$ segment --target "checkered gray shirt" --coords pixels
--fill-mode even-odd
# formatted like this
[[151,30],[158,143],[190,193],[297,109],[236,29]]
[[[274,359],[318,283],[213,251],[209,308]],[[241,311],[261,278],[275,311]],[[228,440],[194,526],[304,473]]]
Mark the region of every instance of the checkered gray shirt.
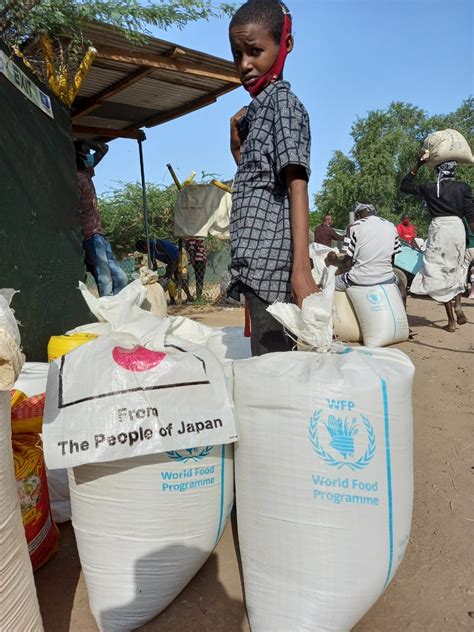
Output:
[[311,140],[309,118],[304,106],[290,90],[290,83],[278,80],[264,89],[251,103],[241,123],[243,141],[238,169],[234,183],[230,231],[231,235],[231,286],[239,282],[248,286],[261,298],[271,303],[275,301],[289,301],[291,297],[292,244],[289,195],[286,185],[280,178],[281,171],[288,165],[299,165],[305,167],[309,179],[310,147]]

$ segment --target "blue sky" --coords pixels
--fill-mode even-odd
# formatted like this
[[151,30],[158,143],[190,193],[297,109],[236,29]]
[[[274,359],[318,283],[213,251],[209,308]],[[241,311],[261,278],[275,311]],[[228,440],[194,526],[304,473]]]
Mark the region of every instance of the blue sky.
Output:
[[[288,0],[287,4],[292,12],[295,48],[286,63],[285,76],[309,112],[313,136],[310,190],[312,194],[319,190],[331,155],[337,148],[348,152],[351,147],[350,129],[355,118],[375,109],[387,107],[391,101],[405,101],[421,107],[431,114],[446,113],[455,109],[474,91],[474,3],[470,0]],[[147,181],[162,184],[172,183],[165,164],[171,162],[182,180],[193,171],[219,174],[224,179],[233,177],[236,169],[228,148],[229,117],[249,101],[248,94],[240,88],[219,99],[217,103],[171,122],[148,130],[144,150]],[[155,36],[192,48],[229,59],[228,19],[190,24],[182,30],[154,31]],[[104,193],[116,186],[116,181],[136,181],[140,178],[137,143],[130,140],[116,140],[111,143],[109,154],[96,170],[95,182],[98,193]]]

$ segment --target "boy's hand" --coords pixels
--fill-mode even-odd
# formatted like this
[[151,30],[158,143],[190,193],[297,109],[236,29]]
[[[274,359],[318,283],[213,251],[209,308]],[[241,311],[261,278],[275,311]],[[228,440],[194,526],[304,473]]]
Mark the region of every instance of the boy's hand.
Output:
[[319,292],[321,288],[316,283],[312,275],[308,264],[307,270],[302,270],[294,269],[292,273],[291,282],[292,295],[294,300],[301,309],[304,298],[312,294]]
[[230,144],[232,155],[238,164],[240,157],[240,148],[241,144],[239,124],[240,120],[244,117],[247,111],[247,107],[243,106],[230,120]]

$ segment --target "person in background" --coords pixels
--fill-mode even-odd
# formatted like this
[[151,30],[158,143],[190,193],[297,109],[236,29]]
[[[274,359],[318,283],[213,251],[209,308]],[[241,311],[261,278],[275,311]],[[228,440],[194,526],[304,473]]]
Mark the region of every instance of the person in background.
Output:
[[[166,266],[164,278],[168,281],[173,281],[179,288],[178,281],[178,277],[177,272],[179,256],[179,249],[173,242],[163,239],[155,239],[149,241],[149,247],[152,269],[156,270],[159,262]],[[187,274],[183,274],[181,278],[181,286],[186,295],[188,302],[195,301],[190,292],[188,284]],[[135,248],[142,253],[146,253],[146,240],[137,240]],[[175,304],[175,299],[170,292],[171,304]]]
[[355,203],[355,221],[348,227],[342,250],[343,256],[339,257],[333,252],[329,253],[325,263],[345,268],[347,271],[336,277],[336,291],[343,291],[352,286],[370,286],[382,284],[398,284],[403,298],[405,293],[404,288],[400,287],[400,278],[393,271],[393,257],[401,251],[400,241],[395,226],[389,221],[379,217],[374,206],[370,204]]
[[323,217],[323,221],[320,225],[315,228],[314,233],[314,242],[321,244],[328,247],[332,247],[332,241],[342,241],[345,235],[334,230],[333,225],[333,220],[332,215],[328,214]]
[[98,288],[99,296],[109,296],[114,295],[121,291],[128,283],[127,275],[121,268],[114,255],[110,244],[106,238],[102,227],[95,187],[92,179],[94,175],[94,169],[108,151],[108,146],[103,143],[75,140],[74,144],[76,155],[77,176],[80,196],[79,201],[80,218],[82,229],[86,266],[94,278]]
[[194,268],[196,283],[196,297],[198,301],[202,298],[204,283],[205,272],[207,264],[207,251],[203,239],[189,239],[185,241],[186,251],[190,262]]
[[309,217],[308,183],[310,172],[310,126],[307,111],[291,90],[290,84],[282,79],[286,57],[293,50],[292,21],[287,6],[276,0],[249,0],[240,6],[230,22],[229,33],[233,59],[244,88],[249,92],[253,100],[231,119],[231,151],[238,167],[234,183],[230,225],[231,241],[230,285],[229,296],[237,300],[244,294],[250,317],[252,355],[291,350],[293,343],[286,335],[283,326],[267,312],[267,306],[276,301],[289,302],[292,297],[299,306],[308,295],[319,290],[312,276],[308,249]]
[[424,162],[421,156],[414,167],[402,180],[400,190],[405,193],[416,195],[423,198],[432,217],[423,258],[423,269],[415,276],[410,289],[411,294],[428,295],[445,306],[448,322],[445,329],[450,332],[454,332],[456,328],[456,319],[459,326],[464,324],[468,321],[461,307],[461,297],[466,285],[466,264],[465,260],[466,240],[466,232],[463,217],[474,230],[474,203],[470,186],[466,183],[456,181],[455,174],[457,163],[453,161],[444,162],[436,167],[438,181],[416,185],[413,181]]
[[411,244],[415,239],[417,235],[416,228],[412,223],[409,215],[406,214],[402,216],[401,222],[397,226],[397,231],[400,238],[401,239],[409,244]]

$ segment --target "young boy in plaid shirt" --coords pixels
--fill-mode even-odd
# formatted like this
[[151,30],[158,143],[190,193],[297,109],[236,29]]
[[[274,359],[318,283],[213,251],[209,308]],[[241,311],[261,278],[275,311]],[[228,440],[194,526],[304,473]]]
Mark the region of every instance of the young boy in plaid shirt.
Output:
[[249,0],[238,9],[231,21],[229,31],[233,57],[243,85],[253,98],[249,106],[241,109],[231,120],[231,150],[238,166],[234,185],[231,224],[231,278],[230,295],[236,297],[240,292],[245,295],[250,316],[252,355],[259,355],[270,352],[290,350],[292,345],[283,328],[265,309],[275,301],[289,302],[292,298],[301,306],[303,299],[319,290],[311,274],[308,246],[309,217],[308,182],[310,171],[310,128],[308,113],[282,77],[286,56],[293,48],[290,14],[284,4],[275,0]]

